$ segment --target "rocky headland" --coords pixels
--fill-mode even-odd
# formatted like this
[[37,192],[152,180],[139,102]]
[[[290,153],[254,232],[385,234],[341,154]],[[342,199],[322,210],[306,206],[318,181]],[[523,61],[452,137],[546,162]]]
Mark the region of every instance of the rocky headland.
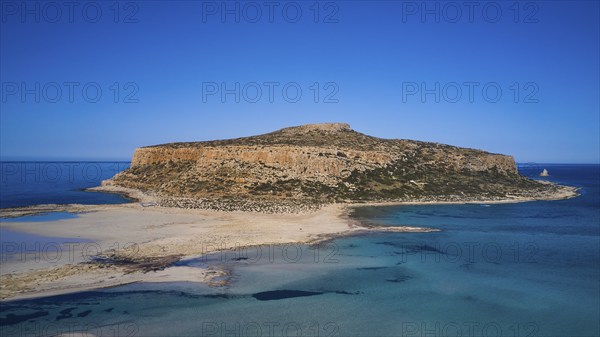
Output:
[[133,191],[149,196],[158,206],[209,209],[228,211],[252,211],[268,213],[293,213],[316,210],[325,204],[342,203],[483,202],[561,199],[577,195],[573,188],[532,180],[520,175],[514,160],[511,156],[435,143],[398,139],[385,139],[369,136],[353,130],[346,123],[327,123],[285,128],[274,132],[256,136],[223,140],[166,144],[144,147],[136,149],[129,169],[104,182],[99,190],[124,192]]

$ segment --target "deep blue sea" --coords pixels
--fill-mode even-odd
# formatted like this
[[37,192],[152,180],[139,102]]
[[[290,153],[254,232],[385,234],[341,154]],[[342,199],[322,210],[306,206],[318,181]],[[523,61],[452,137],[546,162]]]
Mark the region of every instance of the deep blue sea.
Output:
[[130,163],[126,162],[56,161],[26,161],[20,162],[12,161],[1,161],[0,166],[0,208],[16,207],[41,204],[67,204],[71,203],[88,204],[113,204],[129,202],[126,198],[117,194],[113,194],[83,191],[83,189],[100,185],[101,181],[109,178],[129,167]]
[[[179,262],[188,266],[218,266],[228,268],[232,275],[229,286],[213,288],[192,283],[135,284],[103,290],[29,300],[3,302],[0,311],[2,336],[51,335],[68,332],[85,332],[98,336],[541,336],[600,336],[600,165],[543,165],[550,173],[549,180],[580,187],[581,196],[569,200],[487,205],[447,205],[372,207],[357,209],[353,215],[360,219],[389,226],[410,225],[437,228],[440,232],[420,233],[376,233],[340,238],[315,246],[264,246],[243,251],[229,251]],[[523,165],[521,171],[534,177],[540,170]]]

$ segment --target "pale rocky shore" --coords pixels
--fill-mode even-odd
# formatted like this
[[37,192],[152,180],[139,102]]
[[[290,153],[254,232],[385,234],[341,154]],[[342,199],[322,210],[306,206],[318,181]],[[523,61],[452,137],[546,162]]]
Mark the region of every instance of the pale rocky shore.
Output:
[[[163,196],[159,194],[148,194],[138,190],[109,184],[87,189],[91,191],[122,194],[129,198],[150,206],[159,206],[172,208],[195,209],[202,209],[229,212],[236,211],[265,213],[270,214],[285,213],[298,214],[316,211],[328,204],[324,203],[306,202],[302,203],[295,200],[265,201],[239,198],[233,199],[185,198],[181,197]],[[503,196],[466,196],[462,194],[431,196],[409,199],[392,201],[388,200],[373,200],[361,203],[353,202],[341,203],[341,205],[352,206],[368,206],[432,204],[493,203],[506,203],[545,200],[557,200],[566,199],[578,196],[578,188],[560,185],[543,180],[538,180],[533,181],[548,188],[531,191],[522,190],[514,194],[507,194]]]
[[6,218],[52,212],[64,212],[77,213],[77,218],[44,222],[0,222],[3,228],[50,237],[83,239],[91,241],[62,247],[62,256],[57,259],[50,253],[48,258],[33,259],[31,255],[19,256],[3,261],[0,270],[0,300],[10,300],[44,296],[115,286],[136,282],[164,282],[179,281],[198,282],[212,286],[226,286],[230,272],[216,267],[199,268],[173,266],[174,262],[232,248],[286,244],[313,244],[336,237],[371,231],[417,232],[437,231],[436,229],[411,226],[389,227],[361,223],[348,217],[349,210],[354,207],[412,204],[469,203],[497,203],[563,199],[577,196],[576,188],[556,185],[555,192],[544,195],[510,197],[485,200],[461,200],[458,196],[441,200],[416,200],[396,202],[314,205],[308,208],[288,208],[278,205],[266,210],[257,207],[244,211],[235,211],[216,203],[208,209],[199,208],[196,204],[172,204],[180,207],[164,207],[160,197],[121,187],[107,186],[93,190],[124,194],[136,202],[118,205],[42,205],[0,210],[0,217]]

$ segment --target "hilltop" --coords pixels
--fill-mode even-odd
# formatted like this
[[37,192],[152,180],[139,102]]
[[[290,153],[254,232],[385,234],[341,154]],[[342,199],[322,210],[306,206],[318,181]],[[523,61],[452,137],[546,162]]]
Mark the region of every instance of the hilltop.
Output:
[[520,175],[513,158],[505,155],[435,143],[398,139],[384,139],[371,136],[352,130],[348,124],[340,123],[312,124],[286,128],[262,135],[225,140],[173,143],[143,147],[135,150],[130,168],[102,184],[106,187],[121,187],[138,190],[155,197],[162,206],[270,212],[294,212],[313,209],[329,203],[387,202],[462,202],[551,199],[570,195],[565,187],[532,180]]

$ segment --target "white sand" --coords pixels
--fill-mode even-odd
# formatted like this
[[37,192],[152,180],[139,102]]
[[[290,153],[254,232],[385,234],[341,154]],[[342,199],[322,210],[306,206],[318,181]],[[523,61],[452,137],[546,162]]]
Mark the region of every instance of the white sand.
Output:
[[43,253],[37,262],[31,254],[2,262],[0,270],[0,295],[2,299],[31,297],[104,287],[140,281],[154,282],[181,281],[195,281],[208,283],[224,275],[225,271],[180,267],[170,267],[158,272],[129,272],[126,268],[117,266],[101,268],[94,264],[85,263],[91,255],[113,251],[136,258],[153,257],[166,257],[174,255],[195,256],[225,249],[266,244],[301,243],[316,241],[326,236],[353,232],[362,229],[343,216],[344,208],[339,206],[328,206],[314,213],[298,214],[268,214],[233,212],[229,213],[203,210],[190,210],[154,207],[144,208],[135,203],[126,205],[80,206],[67,207],[62,210],[85,210],[78,218],[45,222],[1,222],[2,228],[52,237],[89,239],[94,243],[62,246],[62,256],[57,259],[55,254],[47,254],[54,261],[49,261]]

